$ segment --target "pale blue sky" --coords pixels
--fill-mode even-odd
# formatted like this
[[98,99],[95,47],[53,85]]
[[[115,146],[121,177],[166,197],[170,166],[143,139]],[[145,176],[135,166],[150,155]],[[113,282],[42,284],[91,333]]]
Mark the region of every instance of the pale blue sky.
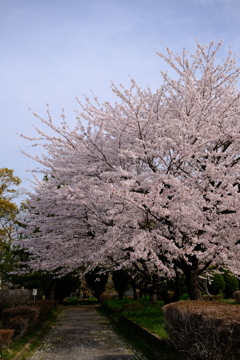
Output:
[[56,121],[60,120],[61,109],[65,108],[67,119],[71,125],[75,123],[75,111],[78,107],[75,97],[82,97],[83,92],[91,97],[91,89],[101,101],[114,101],[110,89],[111,80],[117,84],[122,83],[127,86],[131,75],[140,85],[156,89],[161,81],[159,70],[165,68],[163,61],[156,55],[156,51],[164,51],[163,43],[176,53],[184,48],[194,50],[196,37],[202,43],[208,43],[212,40],[218,41],[224,38],[224,51],[228,51],[228,44],[232,44],[233,51],[237,53],[238,63],[240,67],[240,0],[0,0],[0,86],[1,90],[0,105],[1,114],[0,121],[0,166],[14,169],[16,175],[22,179],[24,188],[28,186],[26,179],[30,176],[25,170],[36,167],[35,163],[21,154],[19,147],[27,150],[28,142],[19,137],[16,133],[34,134],[32,126],[37,121],[28,110],[28,107],[45,117],[46,103],[50,104],[51,111]]

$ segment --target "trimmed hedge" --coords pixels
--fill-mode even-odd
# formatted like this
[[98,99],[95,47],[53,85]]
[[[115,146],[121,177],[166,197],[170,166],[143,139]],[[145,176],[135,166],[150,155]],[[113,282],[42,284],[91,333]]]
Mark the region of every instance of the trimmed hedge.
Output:
[[3,328],[8,329],[14,329],[15,331],[14,337],[16,338],[21,337],[27,333],[34,328],[37,324],[40,317],[40,307],[27,306],[25,307],[18,307],[6,309],[3,311],[2,316]]
[[191,359],[212,360],[240,360],[240,307],[236,305],[232,305],[214,302],[194,301],[180,301],[182,302],[168,304],[163,307],[163,312],[166,324],[166,330],[169,336],[171,342],[174,347],[179,350],[185,351]]
[[233,293],[233,296],[236,303],[240,303],[240,291],[237,291]]
[[38,301],[31,306],[18,307],[6,309],[3,311],[2,316],[3,328],[7,329],[11,329],[15,330],[14,338],[18,338],[23,336],[28,333],[37,326],[40,321],[50,312],[52,311],[57,304],[56,302],[49,300],[47,301]]
[[8,347],[11,343],[13,338],[14,332],[14,330],[4,329],[0,329],[0,350],[4,350],[3,349]]
[[5,289],[0,289],[0,311],[1,311],[6,308],[9,308],[17,306],[22,306],[31,303],[32,299],[32,294],[30,290],[26,289],[17,289],[13,290]]
[[55,308],[57,307],[58,303],[58,301],[54,300],[38,300],[40,301],[36,301],[31,307],[36,307],[40,309],[40,320],[41,320],[49,313]]

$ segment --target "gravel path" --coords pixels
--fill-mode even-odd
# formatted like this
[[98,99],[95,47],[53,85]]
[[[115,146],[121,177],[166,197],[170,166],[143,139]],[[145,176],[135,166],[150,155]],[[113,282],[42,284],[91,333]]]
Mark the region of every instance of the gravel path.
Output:
[[55,327],[51,330],[41,349],[35,352],[28,360],[147,360],[142,354],[134,349],[118,334],[114,330],[109,319],[105,316],[97,312],[95,306],[84,306],[82,307],[66,308],[59,317]]

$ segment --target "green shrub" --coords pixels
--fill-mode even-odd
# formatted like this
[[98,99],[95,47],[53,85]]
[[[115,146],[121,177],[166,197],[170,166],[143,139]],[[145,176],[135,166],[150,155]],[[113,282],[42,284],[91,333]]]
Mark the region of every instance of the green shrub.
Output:
[[237,278],[229,272],[224,272],[223,276],[225,281],[226,285],[224,292],[226,297],[228,298],[232,297],[234,292],[239,290],[239,282]]
[[224,278],[222,274],[215,273],[210,285],[209,286],[210,293],[213,295],[218,295],[219,293],[223,293],[226,287],[226,283]]
[[80,304],[81,301],[77,298],[65,298],[64,300],[63,298],[62,305],[76,305]]
[[180,298],[180,300],[183,300],[181,301],[185,300],[189,300],[189,295],[186,293],[182,294],[182,296]]

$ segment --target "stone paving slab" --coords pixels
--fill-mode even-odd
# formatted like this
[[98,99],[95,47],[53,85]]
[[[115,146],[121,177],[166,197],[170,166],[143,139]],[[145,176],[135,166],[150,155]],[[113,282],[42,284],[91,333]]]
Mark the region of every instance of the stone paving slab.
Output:
[[51,329],[48,337],[45,341],[42,348],[35,352],[36,353],[27,360],[147,360],[140,352],[134,349],[118,334],[114,330],[109,319],[105,316],[97,312],[95,306],[76,307],[66,308],[59,317],[55,327]]

